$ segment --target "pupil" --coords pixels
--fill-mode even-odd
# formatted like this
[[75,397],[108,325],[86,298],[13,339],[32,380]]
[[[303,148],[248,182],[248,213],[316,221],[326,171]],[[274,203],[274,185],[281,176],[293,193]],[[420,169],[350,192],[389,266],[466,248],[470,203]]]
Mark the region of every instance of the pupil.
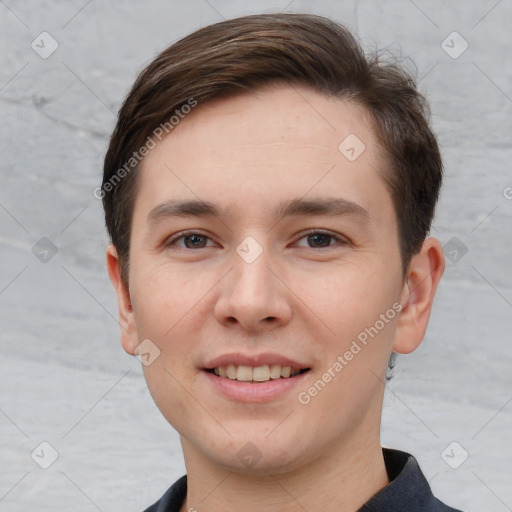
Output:
[[312,235],[308,236],[308,243],[312,244],[313,246],[320,247],[325,247],[329,246],[330,240],[330,235],[318,234],[314,234],[316,235]]
[[194,248],[200,247],[204,247],[205,241],[203,236],[199,235],[193,235],[185,237],[185,244],[189,249],[191,244]]

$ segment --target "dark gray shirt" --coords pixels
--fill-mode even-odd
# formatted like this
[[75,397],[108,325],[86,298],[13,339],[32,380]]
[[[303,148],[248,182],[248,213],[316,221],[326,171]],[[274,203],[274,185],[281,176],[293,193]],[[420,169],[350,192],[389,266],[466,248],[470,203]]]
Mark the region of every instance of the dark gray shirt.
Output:
[[[461,512],[444,504],[434,497],[428,483],[420,469],[416,459],[410,454],[395,450],[383,449],[384,458],[390,483],[370,499],[358,512]],[[147,508],[145,512],[179,512],[184,502],[187,491],[187,479],[186,474],[173,484],[159,501]]]

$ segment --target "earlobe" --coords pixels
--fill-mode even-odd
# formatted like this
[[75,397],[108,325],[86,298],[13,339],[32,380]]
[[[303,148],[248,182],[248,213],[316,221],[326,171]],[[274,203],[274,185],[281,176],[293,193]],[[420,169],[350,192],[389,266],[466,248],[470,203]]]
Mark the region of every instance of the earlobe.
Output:
[[402,295],[402,302],[403,308],[397,323],[397,328],[393,351],[404,354],[412,352],[419,346],[425,335],[431,311],[436,290],[444,270],[445,263],[441,244],[436,238],[428,238],[424,243],[420,252],[413,256],[409,266]]
[[116,248],[111,244],[107,247],[106,254],[106,259],[109,276],[116,292],[118,304],[119,316],[119,322],[121,329],[121,344],[127,353],[134,356],[134,351],[138,344],[137,331],[133,308],[128,285],[123,279],[121,275],[121,266],[118,254]]

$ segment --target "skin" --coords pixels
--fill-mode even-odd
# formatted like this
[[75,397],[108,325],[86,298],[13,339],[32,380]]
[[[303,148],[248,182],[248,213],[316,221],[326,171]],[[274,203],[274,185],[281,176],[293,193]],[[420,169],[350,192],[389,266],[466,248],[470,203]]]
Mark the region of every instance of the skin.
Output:
[[[389,192],[380,174],[386,167],[368,114],[359,106],[303,88],[279,85],[196,107],[143,161],[134,209],[128,284],[122,281],[115,247],[107,248],[107,267],[118,297],[123,348],[133,355],[141,341],[149,338],[162,352],[144,371],[150,392],[165,418],[180,433],[188,477],[188,495],[182,510],[215,511],[354,511],[388,483],[380,442],[380,424],[386,368],[391,352],[410,353],[421,343],[425,333],[436,288],[445,267],[440,242],[430,237],[412,260],[404,280],[399,250],[397,220]],[[205,376],[202,366],[213,357],[233,351],[252,355],[269,351],[293,358],[312,368],[299,385],[270,402],[240,403],[221,395]],[[298,402],[297,394],[310,388],[365,329],[372,325],[398,301],[404,307],[307,405]],[[368,214],[345,213],[340,215],[311,214],[280,217],[272,210],[283,201],[299,199],[343,198],[362,207]],[[166,216],[148,222],[150,211],[172,199],[204,200],[219,205],[220,216]],[[355,134],[367,147],[352,163],[337,148],[349,134]],[[262,254],[250,265],[237,254],[236,247],[249,235],[261,246]],[[246,466],[236,453],[250,441],[262,457],[253,467]],[[193,239],[203,247],[193,247],[190,239],[171,240],[186,229],[207,237]],[[325,230],[334,237],[307,238],[306,229]]]

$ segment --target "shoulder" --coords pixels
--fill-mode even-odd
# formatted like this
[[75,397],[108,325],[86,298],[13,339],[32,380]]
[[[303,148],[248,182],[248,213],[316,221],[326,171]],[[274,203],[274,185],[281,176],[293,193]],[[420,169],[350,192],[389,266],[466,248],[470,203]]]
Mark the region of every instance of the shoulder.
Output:
[[158,501],[146,509],[144,512],[179,512],[184,502],[187,491],[187,477],[185,474],[173,484]]
[[359,512],[377,512],[381,511],[392,512],[400,512],[404,510],[411,512],[462,512],[445,504],[434,496],[428,482],[422,472],[417,461],[411,454],[392,449],[382,449],[390,482],[361,508]]

